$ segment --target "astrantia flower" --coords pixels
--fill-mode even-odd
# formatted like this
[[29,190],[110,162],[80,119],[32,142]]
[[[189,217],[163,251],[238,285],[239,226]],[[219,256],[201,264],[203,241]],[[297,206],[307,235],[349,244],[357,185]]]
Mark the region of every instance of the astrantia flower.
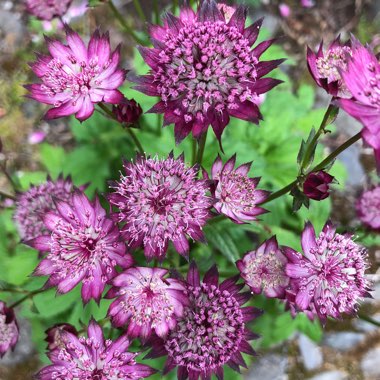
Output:
[[175,159],[171,153],[167,159],[162,159],[138,156],[135,163],[131,162],[124,162],[125,175],[121,176],[120,182],[112,184],[115,193],[109,195],[109,202],[120,209],[114,216],[117,221],[124,224],[122,228],[123,236],[128,240],[131,247],[143,246],[145,255],[148,260],[155,258],[163,260],[168,247],[168,242],[172,241],[176,250],[182,255],[187,256],[189,249],[188,236],[194,240],[204,240],[202,229],[210,215],[210,210],[213,200],[205,194],[209,191],[208,181],[197,179],[197,167],[186,167],[183,156]]
[[177,376],[179,380],[189,379],[194,380],[200,379],[209,380],[214,373],[219,380],[223,378],[223,367],[225,363],[238,372],[240,366],[247,367],[240,352],[252,355],[256,354],[248,342],[259,337],[248,329],[247,323],[260,315],[261,311],[253,307],[241,307],[250,297],[250,293],[239,293],[243,286],[236,284],[239,276],[228,279],[219,284],[219,275],[215,266],[207,272],[201,284],[198,269],[193,262],[190,267],[187,278],[188,284],[189,306],[185,307],[183,316],[177,320],[177,325],[169,334],[165,341],[157,339],[152,341],[153,349],[147,356],[153,358],[167,354],[168,358],[164,370],[164,374],[178,366]]
[[130,100],[124,97],[121,102],[116,105],[114,105],[112,111],[119,123],[125,124],[127,126],[131,125],[137,122],[143,111],[140,105],[133,99]]
[[29,97],[37,101],[54,106],[45,115],[45,119],[53,119],[74,114],[78,120],[83,121],[89,118],[94,111],[94,104],[101,102],[116,104],[122,100],[124,95],[117,89],[124,81],[126,72],[118,67],[120,59],[120,45],[112,54],[108,33],[102,35],[98,30],[92,36],[87,47],[78,34],[66,26],[67,46],[58,41],[45,37],[50,55],[37,55],[37,61],[31,64],[32,70],[40,78],[42,83],[34,84],[25,86],[30,92]]
[[52,364],[44,368],[36,375],[36,379],[41,380],[114,380],[118,379],[139,380],[150,376],[156,371],[146,365],[136,363],[135,359],[138,353],[127,352],[130,344],[128,338],[124,335],[119,338],[115,341],[105,340],[101,327],[96,322],[91,320],[87,331],[88,338],[82,337],[78,338],[75,334],[67,331],[62,331],[61,336],[63,345],[49,352],[48,356]]
[[53,350],[57,348],[62,348],[66,345],[62,338],[62,333],[65,331],[75,335],[77,335],[77,331],[75,327],[69,324],[64,323],[62,324],[57,324],[46,331],[47,336],[45,340],[46,341],[48,342],[48,350],[52,351]]
[[330,193],[330,184],[334,181],[334,177],[324,171],[320,171],[318,172],[313,172],[308,174],[303,184],[303,192],[308,198],[320,201],[327,198]]
[[341,77],[340,69],[345,70],[350,56],[352,53],[349,43],[342,44],[339,37],[333,41],[325,52],[323,50],[323,43],[322,41],[316,54],[308,47],[307,50],[307,62],[309,70],[313,78],[319,87],[324,88],[326,92],[333,96],[346,97],[350,98],[351,96],[350,92]]
[[62,17],[67,11],[72,1],[73,0],[26,0],[25,5],[26,3],[26,8],[29,13],[42,20],[46,20],[48,21],[55,17]]
[[14,310],[7,308],[4,302],[0,301],[0,358],[4,356],[9,350],[13,350],[17,343],[19,336],[19,330],[17,322],[15,317]]
[[236,263],[242,277],[253,293],[258,294],[263,292],[266,297],[270,297],[283,298],[285,294],[285,290],[289,283],[289,278],[285,272],[285,266],[288,261],[279,248],[276,237],[273,237],[266,241],[253,251],[249,251],[243,258]]
[[30,189],[17,195],[16,207],[14,217],[21,239],[26,240],[30,240],[48,232],[44,224],[42,216],[47,212],[56,210],[55,199],[65,201],[70,203],[73,190],[73,184],[70,177],[64,178],[61,174],[55,182],[49,176],[46,182],[36,186],[31,186]]
[[174,123],[176,142],[180,143],[191,131],[195,138],[199,138],[211,125],[218,139],[229,122],[231,116],[256,123],[262,118],[257,103],[258,96],[270,90],[281,82],[275,79],[262,77],[278,66],[283,60],[267,61],[259,61],[261,54],[272,44],[272,40],[264,41],[253,49],[250,47],[256,42],[262,20],[245,29],[246,11],[245,6],[238,6],[232,15],[230,6],[227,12],[225,6],[220,10],[214,0],[203,0],[196,14],[191,8],[183,7],[178,18],[170,14],[166,16],[163,26],[151,26],[150,31],[154,48],[140,47],[140,51],[147,64],[151,67],[151,73],[135,80],[138,84],[135,88],[148,95],[161,97],[161,101],[154,106],[150,112],[164,113],[164,125]]
[[49,252],[33,273],[38,276],[50,276],[46,286],[57,286],[58,293],[66,293],[73,289],[78,283],[82,282],[82,299],[86,303],[92,298],[99,301],[106,283],[117,274],[114,266],[119,265],[124,268],[131,266],[133,257],[126,253],[126,247],[115,224],[107,218],[105,210],[101,206],[97,197],[94,202],[90,202],[86,196],[78,190],[74,194],[72,198],[72,205],[66,202],[60,201],[56,202],[57,210],[48,212],[44,216],[44,223],[50,234],[40,236],[25,243],[43,252]]
[[122,327],[128,323],[128,328],[127,332],[130,337],[134,337],[141,336],[145,341],[154,330],[158,336],[164,338],[167,334],[176,324],[176,319],[182,316],[183,312],[183,307],[187,302],[184,285],[178,280],[170,278],[164,278],[169,271],[159,268],[136,267],[128,269],[111,281],[114,286],[108,293],[108,298],[118,297],[110,306],[108,314],[111,318],[112,324],[116,327]]
[[242,223],[256,220],[256,216],[265,213],[266,210],[258,206],[268,195],[268,191],[257,190],[257,186],[261,178],[251,178],[247,175],[251,167],[251,163],[244,164],[235,169],[236,155],[234,155],[224,165],[219,155],[213,164],[211,171],[212,178],[216,183],[212,190],[212,194],[216,200],[214,207],[218,213],[225,215],[236,223]]
[[364,141],[374,149],[379,173],[380,171],[380,64],[372,50],[368,47],[362,46],[358,40],[353,39],[352,56],[348,63],[347,68],[341,70],[341,76],[346,86],[352,95],[352,99],[340,99],[338,103],[346,112],[361,122],[364,126],[362,133]]
[[361,221],[366,225],[372,229],[376,230],[380,230],[380,185],[370,190],[363,192],[356,204],[357,213]]
[[312,311],[319,317],[322,322],[326,321],[327,317],[340,318],[343,313],[351,314],[355,313],[360,299],[368,295],[369,285],[364,273],[367,267],[366,251],[352,240],[352,236],[335,233],[335,229],[329,222],[325,226],[317,239],[312,225],[307,223],[303,232],[301,241],[304,255],[289,248],[284,248],[284,252],[290,262],[286,266],[286,273],[291,279],[292,290],[295,295],[295,307],[300,311]]

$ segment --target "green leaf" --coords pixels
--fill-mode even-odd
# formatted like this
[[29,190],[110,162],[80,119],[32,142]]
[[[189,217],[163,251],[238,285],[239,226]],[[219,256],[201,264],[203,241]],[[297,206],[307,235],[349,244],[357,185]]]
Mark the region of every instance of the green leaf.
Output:
[[49,145],[51,144],[43,143],[40,147],[40,151],[41,161],[53,178],[56,178],[62,171],[62,167],[65,161],[66,157],[65,151],[62,147]]

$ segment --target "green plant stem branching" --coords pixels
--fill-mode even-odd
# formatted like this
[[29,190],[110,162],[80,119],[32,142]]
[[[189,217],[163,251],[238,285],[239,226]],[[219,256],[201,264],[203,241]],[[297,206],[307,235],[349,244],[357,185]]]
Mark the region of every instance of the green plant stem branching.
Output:
[[44,292],[50,289],[51,288],[42,288],[32,291],[28,292],[25,296],[20,299],[9,306],[9,308],[14,308],[16,307],[25,301],[29,299],[31,299],[36,295]]
[[204,132],[199,141],[198,145],[198,149],[195,160],[193,163],[194,164],[198,164],[201,166],[202,164],[203,156],[207,138],[207,132],[208,131]]
[[143,21],[145,23],[147,21],[144,13],[140,3],[140,0],[133,0],[134,6],[142,22]]

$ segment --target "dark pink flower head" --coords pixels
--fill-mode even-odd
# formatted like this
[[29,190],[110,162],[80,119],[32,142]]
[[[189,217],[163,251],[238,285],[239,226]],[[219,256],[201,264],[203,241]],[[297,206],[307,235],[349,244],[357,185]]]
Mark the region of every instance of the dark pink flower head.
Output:
[[90,202],[84,193],[76,190],[72,198],[72,204],[61,201],[56,202],[57,210],[46,213],[44,217],[44,223],[50,234],[42,235],[25,243],[41,251],[50,253],[40,263],[33,274],[40,276],[50,276],[46,286],[57,286],[58,293],[66,293],[73,289],[78,283],[82,282],[82,299],[85,304],[91,299],[99,300],[107,282],[117,274],[115,269],[116,265],[126,268],[132,265],[132,257],[126,253],[126,247],[114,222],[108,218],[97,197],[94,202]]
[[357,213],[360,219],[365,225],[374,230],[380,230],[380,184],[372,189],[367,191],[364,191],[356,203],[356,207]]
[[67,11],[72,1],[73,0],[26,0],[25,3],[27,11],[34,16],[42,20],[49,21],[55,17],[62,17]]
[[250,297],[250,292],[239,293],[243,286],[236,284],[239,276],[228,279],[219,284],[219,275],[215,265],[207,272],[202,283],[196,265],[192,263],[189,270],[187,278],[190,303],[185,309],[182,317],[178,318],[177,325],[169,334],[165,342],[156,338],[153,342],[153,350],[147,355],[152,358],[167,354],[168,358],[164,370],[164,374],[178,366],[177,376],[179,380],[184,380],[188,378],[192,380],[210,380],[213,373],[219,380],[223,379],[223,366],[227,364],[236,371],[240,371],[240,366],[247,367],[240,352],[252,355],[256,354],[248,342],[259,337],[248,329],[247,323],[260,315],[261,311],[253,307],[241,307]]
[[352,99],[340,99],[337,104],[353,117],[360,121],[364,126],[362,133],[364,141],[375,150],[375,155],[377,162],[379,173],[380,171],[380,64],[370,47],[365,47],[361,45],[359,41],[353,38],[352,57],[349,61],[346,69],[341,69],[341,76],[346,86],[352,95]]
[[19,336],[19,330],[15,315],[13,309],[7,308],[4,302],[0,301],[0,358],[4,356],[8,351],[13,350],[17,343]]
[[124,99],[116,105],[113,106],[113,113],[116,117],[119,122],[128,126],[133,124],[137,122],[143,112],[141,106],[133,99],[130,100],[126,98],[122,98]]
[[270,297],[283,298],[285,294],[285,290],[289,283],[289,278],[285,272],[285,267],[288,261],[279,248],[276,237],[273,237],[259,246],[256,250],[247,252],[243,259],[237,261],[237,266],[243,279],[254,294],[259,294],[263,292],[266,297]]
[[126,71],[119,68],[120,54],[120,45],[112,53],[108,33],[102,35],[97,29],[92,36],[87,47],[79,35],[66,25],[67,46],[56,40],[45,37],[50,55],[37,54],[37,61],[31,64],[31,68],[41,81],[40,83],[25,86],[30,92],[29,97],[39,102],[54,106],[45,115],[45,119],[53,119],[74,114],[78,120],[83,121],[89,118],[94,111],[94,104],[101,102],[117,104],[124,98],[118,88],[125,81]]
[[52,364],[43,368],[36,376],[37,380],[110,380],[117,379],[140,380],[153,374],[156,371],[147,365],[136,363],[135,359],[138,353],[127,352],[130,344],[128,338],[124,335],[113,341],[109,340],[105,340],[101,327],[93,320],[91,320],[87,331],[88,337],[78,337],[74,334],[68,331],[62,331],[61,336],[63,345],[49,352],[48,356]]
[[165,269],[159,268],[137,267],[128,269],[113,279],[112,283],[114,287],[108,292],[108,298],[118,297],[110,306],[108,314],[111,318],[112,324],[116,327],[122,327],[128,323],[127,335],[133,338],[139,336],[146,340],[150,336],[153,331],[161,338],[165,338],[169,331],[174,328],[177,319],[183,315],[183,308],[187,303],[187,298],[185,294],[185,286],[178,280],[164,277],[169,272]]
[[165,159],[152,158],[143,156],[137,156],[136,162],[124,162],[125,175],[121,176],[120,182],[115,182],[111,187],[116,191],[108,196],[111,203],[120,210],[114,216],[117,221],[124,224],[122,228],[123,236],[128,240],[131,247],[143,246],[145,255],[148,260],[155,258],[161,261],[164,259],[168,246],[169,241],[172,241],[177,252],[186,257],[189,251],[188,237],[194,240],[204,240],[202,228],[211,215],[210,211],[213,201],[210,197],[206,195],[210,188],[207,180],[197,180],[198,167],[189,167],[185,165],[183,155],[175,159],[172,153]]
[[334,177],[324,171],[317,172],[313,172],[308,174],[303,184],[303,193],[309,198],[315,200],[320,201],[327,198],[330,194],[330,184],[334,181]]
[[219,141],[223,131],[229,122],[231,116],[256,123],[262,118],[257,104],[259,95],[268,91],[281,82],[276,79],[262,77],[278,66],[283,60],[267,61],[260,61],[261,54],[272,44],[273,40],[264,41],[253,49],[251,47],[256,41],[262,23],[262,19],[245,29],[246,8],[239,5],[231,15],[231,8],[219,7],[214,0],[202,0],[196,14],[190,7],[183,7],[178,18],[169,13],[166,17],[163,26],[156,25],[149,28],[154,48],[140,47],[140,52],[151,69],[150,73],[134,80],[139,84],[135,88],[148,95],[161,97],[161,101],[154,106],[149,112],[164,113],[164,125],[174,123],[176,142],[180,143],[191,131],[195,138],[199,138],[211,125]]
[[47,212],[56,210],[54,199],[65,201],[70,203],[73,190],[73,184],[70,177],[64,178],[61,174],[55,182],[49,176],[46,182],[36,186],[31,186],[30,189],[17,195],[16,206],[14,217],[15,222],[18,228],[19,233],[22,240],[30,240],[36,237],[44,234],[48,231],[44,224],[42,216]]
[[355,313],[359,300],[363,297],[368,296],[369,284],[365,277],[365,271],[368,266],[365,249],[353,242],[351,234],[342,235],[335,232],[335,229],[328,221],[317,239],[312,223],[307,223],[303,232],[301,242],[304,255],[289,248],[284,248],[284,252],[290,262],[286,266],[286,273],[291,279],[291,289],[295,296],[294,301],[294,307],[299,311],[310,311],[315,313],[324,324],[327,317],[340,318],[343,313],[351,314]]
[[62,334],[65,330],[66,331],[72,334],[77,335],[77,331],[75,327],[69,324],[64,323],[62,324],[57,324],[50,328],[46,331],[47,336],[45,340],[46,341],[48,342],[48,350],[51,351],[57,348],[59,349],[64,348],[65,344],[64,340],[62,338]]
[[261,178],[251,178],[247,176],[251,166],[251,163],[244,164],[235,169],[236,155],[234,155],[224,165],[219,155],[212,166],[211,173],[212,178],[215,182],[212,193],[213,196],[216,200],[214,207],[219,214],[225,215],[235,222],[239,224],[255,220],[257,216],[266,212],[266,210],[258,206],[268,195],[268,191],[259,190],[256,188]]
[[319,87],[324,88],[326,92],[333,96],[346,97],[350,98],[351,96],[350,92],[341,77],[340,69],[346,69],[349,58],[352,53],[351,50],[350,43],[341,43],[339,35],[330,45],[324,53],[323,48],[323,43],[322,41],[316,54],[308,47],[307,50],[307,62],[309,70],[313,78]]

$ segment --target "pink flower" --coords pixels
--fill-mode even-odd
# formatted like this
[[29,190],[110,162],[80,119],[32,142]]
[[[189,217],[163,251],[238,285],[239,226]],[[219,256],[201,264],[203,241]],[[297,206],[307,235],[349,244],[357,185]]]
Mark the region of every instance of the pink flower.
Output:
[[65,343],[63,339],[61,338],[64,336],[63,332],[65,331],[77,336],[77,331],[74,326],[64,323],[62,324],[57,324],[50,328],[46,331],[47,336],[45,340],[48,342],[48,350],[53,351],[51,350],[57,349],[55,348],[61,349],[65,347]]
[[62,17],[67,11],[72,1],[73,0],[25,0],[26,9],[29,13],[42,20],[49,21],[55,17]]
[[46,133],[42,131],[36,131],[29,134],[28,139],[28,143],[32,145],[39,144],[44,141],[46,137]]
[[179,380],[186,380],[210,379],[214,373],[219,380],[223,378],[223,366],[226,364],[240,373],[240,366],[247,367],[241,353],[255,355],[255,352],[247,341],[257,339],[257,335],[250,331],[247,324],[260,315],[261,311],[253,307],[243,307],[250,297],[250,293],[238,293],[243,286],[236,284],[238,276],[226,280],[219,284],[219,275],[215,265],[206,273],[202,283],[196,265],[192,262],[187,277],[190,304],[185,308],[183,316],[177,320],[177,325],[169,334],[166,340],[152,339],[153,350],[146,357],[153,358],[167,354],[168,358],[163,373],[167,373],[178,366],[177,376]]
[[263,292],[265,296],[271,298],[271,297],[282,298],[285,296],[285,290],[289,283],[289,278],[285,272],[285,266],[288,261],[279,248],[276,237],[273,237],[266,241],[255,250],[247,252],[243,259],[237,261],[237,266],[241,274],[241,276],[254,294],[259,294]]
[[91,299],[95,299],[98,303],[107,282],[117,275],[116,265],[126,268],[132,265],[132,257],[126,253],[126,247],[120,236],[118,229],[112,221],[107,218],[105,210],[101,206],[97,197],[94,202],[90,202],[83,192],[76,190],[72,198],[72,203],[61,201],[56,202],[56,211],[49,211],[43,216],[44,223],[49,232],[25,243],[43,252],[49,252],[35,270],[34,275],[41,276],[50,276],[46,286],[57,286],[58,293],[66,293],[73,289],[78,283],[82,282],[82,302],[86,303]]
[[153,374],[155,370],[146,365],[136,363],[135,357],[139,354],[127,351],[130,344],[128,338],[124,335],[120,337],[115,341],[105,340],[101,327],[93,320],[91,320],[87,330],[88,338],[82,337],[79,338],[74,334],[68,331],[61,331],[62,346],[56,348],[50,351],[48,355],[52,364],[43,368],[36,376],[36,380],[50,380],[54,379],[59,380],[106,380],[117,379],[140,380]]
[[122,98],[124,99],[116,105],[114,105],[112,111],[115,116],[119,122],[128,126],[135,124],[138,120],[143,112],[141,106],[133,99],[130,100],[126,98]]
[[19,330],[15,315],[13,309],[7,308],[4,302],[0,301],[0,358],[4,356],[8,351],[13,350],[16,345],[19,338]]
[[313,172],[308,174],[303,185],[303,193],[309,198],[315,200],[320,201],[327,198],[330,194],[330,184],[334,181],[334,177],[324,171],[317,172]]
[[258,124],[262,117],[257,104],[258,95],[266,92],[282,82],[271,78],[261,78],[280,64],[283,60],[260,61],[261,54],[272,44],[273,40],[264,41],[252,49],[251,47],[256,41],[262,23],[262,19],[245,29],[246,11],[245,6],[239,6],[232,12],[230,7],[226,9],[225,4],[218,4],[213,0],[203,0],[196,13],[189,7],[181,8],[179,18],[168,13],[163,26],[154,25],[149,29],[154,48],[140,47],[140,52],[146,62],[151,68],[151,72],[147,75],[134,79],[138,84],[135,88],[150,96],[157,96],[162,99],[149,112],[164,113],[164,125],[175,123],[174,131],[177,144],[191,132],[197,140],[211,125],[219,141],[224,129],[228,124],[231,116]]
[[327,317],[340,319],[342,313],[354,314],[361,298],[369,295],[369,284],[365,277],[365,271],[368,265],[366,250],[353,242],[351,234],[342,235],[335,232],[335,228],[327,222],[317,239],[312,223],[307,223],[303,232],[301,242],[304,255],[285,246],[283,251],[289,261],[286,267],[286,273],[291,279],[291,288],[288,300],[296,310],[314,314],[325,324]]
[[24,86],[30,91],[29,97],[42,103],[55,106],[45,114],[45,119],[53,119],[74,114],[78,120],[83,121],[89,118],[94,111],[94,104],[101,102],[117,104],[123,99],[123,95],[118,89],[124,81],[126,72],[118,67],[120,59],[120,45],[112,54],[108,33],[102,35],[97,29],[93,35],[87,47],[78,34],[66,25],[67,46],[58,41],[45,37],[50,54],[46,55],[37,54],[37,61],[31,64],[32,70],[40,78],[42,83]]
[[357,213],[360,219],[365,225],[374,230],[380,230],[380,184],[372,189],[367,191],[364,191],[356,203],[356,207]]
[[180,281],[170,278],[164,278],[168,272],[166,269],[141,267],[137,267],[128,269],[113,279],[112,283],[114,287],[108,292],[108,298],[117,298],[110,306],[108,314],[111,318],[112,324],[116,327],[128,326],[127,335],[133,338],[139,336],[146,340],[150,336],[153,331],[161,338],[165,338],[169,331],[175,327],[177,319],[182,316],[184,307],[187,303],[187,298],[185,294],[185,287]]
[[256,220],[257,216],[266,212],[266,210],[258,206],[268,195],[268,191],[257,190],[257,186],[261,178],[251,178],[247,175],[251,167],[251,163],[244,164],[235,169],[236,155],[234,155],[223,165],[222,159],[218,156],[213,164],[211,171],[211,178],[215,181],[215,185],[212,190],[212,194],[216,201],[214,207],[219,214],[225,215],[235,222],[239,224]]
[[183,155],[176,159],[171,152],[168,158],[160,160],[156,157],[137,156],[135,163],[124,162],[125,175],[121,176],[120,182],[115,182],[111,187],[116,191],[108,196],[110,203],[118,208],[119,212],[115,213],[114,218],[120,223],[124,223],[122,230],[123,235],[132,248],[142,246],[147,259],[157,258],[161,262],[164,258],[170,241],[172,241],[177,252],[186,257],[189,251],[188,237],[194,240],[205,241],[202,229],[211,215],[210,211],[213,201],[206,193],[210,190],[207,180],[197,180],[198,168],[185,166]]
[[310,8],[314,6],[315,6],[315,4],[314,0],[301,0],[300,3],[302,7],[306,8]]
[[279,5],[279,9],[280,15],[284,18],[288,18],[291,14],[291,10],[289,6],[285,3],[280,3]]

